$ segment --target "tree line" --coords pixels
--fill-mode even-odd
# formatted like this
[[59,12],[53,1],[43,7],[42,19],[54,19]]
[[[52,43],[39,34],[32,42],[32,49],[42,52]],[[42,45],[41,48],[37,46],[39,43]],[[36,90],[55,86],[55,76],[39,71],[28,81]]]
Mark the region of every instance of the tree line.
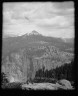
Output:
[[[68,64],[69,63],[66,63],[63,65],[59,67],[57,67],[54,69],[49,70],[45,69],[45,66],[42,67],[42,69],[40,69],[37,71],[36,72],[35,78],[33,79],[39,78],[39,83],[41,79],[42,81],[42,77],[44,79],[48,79],[49,82],[51,78],[52,79],[53,79],[57,81],[61,79],[65,79],[70,81],[74,81],[74,74],[75,76],[74,67],[74,61],[70,61],[72,62]],[[5,74],[3,73],[1,73],[1,77],[3,85],[4,83],[5,85],[8,81]]]
[[54,69],[49,70],[45,70],[45,66],[42,67],[42,69],[40,69],[36,72],[36,76],[34,77],[39,78],[37,77],[42,78],[52,78],[58,80],[62,79],[66,79],[70,81],[73,81],[74,79],[74,74],[75,76],[74,71],[74,61],[70,61],[72,62],[68,64],[69,63],[66,63],[63,65],[59,67],[57,67]]

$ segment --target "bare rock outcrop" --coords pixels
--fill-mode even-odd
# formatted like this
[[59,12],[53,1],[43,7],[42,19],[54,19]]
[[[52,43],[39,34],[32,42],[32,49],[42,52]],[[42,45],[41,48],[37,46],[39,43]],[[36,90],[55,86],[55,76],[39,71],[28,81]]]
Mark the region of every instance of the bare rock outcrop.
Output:
[[66,89],[72,89],[73,88],[70,82],[71,81],[65,80],[67,79],[63,79],[59,81],[60,86],[61,85]]
[[[41,70],[44,65],[46,71],[46,69],[49,70],[53,68],[56,68],[56,66],[60,66],[68,60],[68,56],[67,58],[66,53],[62,52],[59,51],[59,49],[53,46],[48,46],[44,48],[44,52],[42,49],[32,48],[25,49],[25,47],[23,50],[23,48],[19,50],[16,50],[14,53],[14,51],[8,54],[4,59],[3,61],[2,59],[2,71],[6,74],[9,79],[9,81],[13,81],[11,82],[16,81],[25,82],[29,80],[29,81],[35,78],[36,70],[37,72],[40,68]],[[70,55],[68,54],[69,57],[71,57],[71,53]]]

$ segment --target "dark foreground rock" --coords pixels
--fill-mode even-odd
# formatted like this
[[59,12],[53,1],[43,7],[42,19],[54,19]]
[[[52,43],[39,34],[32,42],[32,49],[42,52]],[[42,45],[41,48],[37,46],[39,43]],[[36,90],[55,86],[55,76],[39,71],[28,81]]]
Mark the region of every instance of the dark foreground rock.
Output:
[[15,82],[11,83],[3,84],[2,87],[3,89],[7,88],[5,89],[21,89],[21,85],[23,84],[19,83],[16,83]]

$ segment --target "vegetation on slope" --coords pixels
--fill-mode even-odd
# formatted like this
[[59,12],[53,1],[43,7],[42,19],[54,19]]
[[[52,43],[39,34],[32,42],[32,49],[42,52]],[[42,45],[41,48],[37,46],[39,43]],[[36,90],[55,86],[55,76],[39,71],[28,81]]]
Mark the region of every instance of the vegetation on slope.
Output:
[[36,82],[41,81],[41,80],[45,82],[46,81],[50,82],[48,81],[52,82],[50,81],[55,81],[55,82],[59,80],[64,79],[71,81],[71,82],[74,81],[75,77],[74,74],[75,76],[74,71],[74,62],[72,61],[71,63],[62,65],[63,66],[57,67],[54,69],[49,70],[45,70],[45,67],[43,67],[43,68],[38,70],[36,73],[35,80]]

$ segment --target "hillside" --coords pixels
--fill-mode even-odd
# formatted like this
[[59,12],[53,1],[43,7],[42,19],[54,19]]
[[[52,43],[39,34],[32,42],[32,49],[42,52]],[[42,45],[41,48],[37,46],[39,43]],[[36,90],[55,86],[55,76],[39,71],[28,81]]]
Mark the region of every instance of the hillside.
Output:
[[[35,34],[35,32],[31,32],[33,33],[22,35],[23,36],[13,37],[3,38],[3,55],[5,55],[9,52],[20,48],[32,46],[44,46],[51,45],[59,48],[63,51],[67,51],[72,52],[74,51],[74,43],[68,43],[64,42],[61,38],[47,37],[40,34],[39,33]],[[69,49],[72,48],[72,50]],[[67,50],[68,49],[70,50]]]
[[[42,35],[37,32],[35,32],[33,31],[32,33],[23,35],[24,36],[13,37],[3,38],[3,45],[2,52],[3,50],[2,59],[2,72],[4,72],[7,76],[10,82],[25,82],[31,79],[34,79],[35,77],[36,71],[38,71],[38,70],[43,68],[44,65],[46,67],[44,68],[48,70],[55,69],[57,67],[58,67],[66,63],[72,62],[71,61],[74,57],[73,50],[74,52],[74,44],[72,43],[68,43],[64,42],[61,38],[47,37]],[[66,49],[71,49],[72,47],[73,51],[72,50],[68,50]]]

